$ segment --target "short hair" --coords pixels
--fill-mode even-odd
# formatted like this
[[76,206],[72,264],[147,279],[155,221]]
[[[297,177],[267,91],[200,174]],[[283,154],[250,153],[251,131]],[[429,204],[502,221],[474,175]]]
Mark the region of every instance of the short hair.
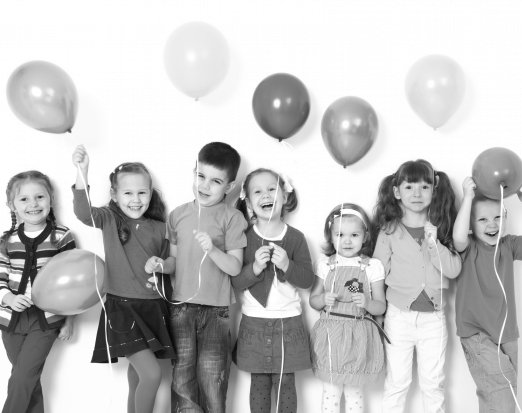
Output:
[[475,216],[476,205],[479,203],[484,202],[492,202],[498,204],[500,207],[500,200],[493,199],[488,197],[481,193],[477,193],[474,197],[472,201],[471,210],[471,217]]
[[241,159],[239,154],[233,147],[226,143],[222,142],[211,142],[202,147],[198,154],[198,162],[213,166],[218,169],[223,170],[226,172],[229,182],[235,181],[240,165]]

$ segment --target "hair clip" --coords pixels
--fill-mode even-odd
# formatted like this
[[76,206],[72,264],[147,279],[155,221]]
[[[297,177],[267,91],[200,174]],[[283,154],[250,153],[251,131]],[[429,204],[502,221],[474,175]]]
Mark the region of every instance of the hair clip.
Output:
[[241,191],[240,189],[239,199],[244,200],[245,200],[246,196],[246,192],[244,186],[244,180],[241,185]]
[[288,176],[284,174],[280,174],[280,175],[284,182],[283,190],[287,193],[290,193],[294,191],[294,189],[290,182],[290,180]]

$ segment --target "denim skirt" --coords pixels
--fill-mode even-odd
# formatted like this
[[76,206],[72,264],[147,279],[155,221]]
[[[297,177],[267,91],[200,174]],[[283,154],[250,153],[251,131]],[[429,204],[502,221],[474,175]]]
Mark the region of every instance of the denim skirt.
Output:
[[233,358],[239,369],[253,373],[288,373],[311,368],[311,359],[308,335],[305,329],[301,315],[287,318],[264,318],[250,317],[243,314],[240,324],[236,346]]
[[111,362],[117,362],[117,357],[125,357],[145,349],[150,349],[158,359],[175,359],[175,353],[166,321],[168,317],[168,310],[164,299],[142,299],[128,298],[107,294],[105,305],[107,316],[107,321],[105,321],[104,311],[101,313],[95,345],[91,362],[96,363],[108,363],[108,355],[105,330],[107,333],[107,338]]

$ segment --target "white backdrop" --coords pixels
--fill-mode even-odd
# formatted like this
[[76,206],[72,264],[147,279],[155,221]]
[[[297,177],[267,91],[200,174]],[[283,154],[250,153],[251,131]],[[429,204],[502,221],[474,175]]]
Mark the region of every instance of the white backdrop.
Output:
[[[77,143],[85,144],[91,155],[90,181],[93,203],[100,206],[108,201],[108,174],[121,161],[140,160],[150,167],[170,209],[191,199],[191,182],[196,153],[203,144],[213,140],[224,140],[238,149],[243,159],[240,176],[261,165],[288,173],[298,193],[300,206],[287,220],[306,234],[314,260],[319,256],[324,218],[331,208],[344,200],[359,203],[370,212],[374,205],[379,181],[408,159],[425,158],[449,175],[460,198],[462,178],[470,174],[472,163],[481,150],[500,145],[522,154],[522,54],[521,3],[515,0],[430,0],[366,0],[208,1],[186,0],[109,1],[5,0],[0,3],[0,84],[4,87],[14,68],[27,61],[41,59],[56,63],[71,76],[79,92],[79,112],[72,134],[55,135],[36,131],[16,119],[4,98],[0,99],[1,183],[3,189],[12,175],[27,169],[40,169],[52,178],[57,190],[57,214],[59,221],[73,229],[80,247],[103,254],[100,234],[78,222],[73,214],[70,187],[76,177],[70,154]],[[98,306],[77,317],[73,342],[56,343],[48,359],[43,377],[48,413],[126,411],[126,360],[116,364],[112,374],[107,366],[89,364],[100,310]],[[168,80],[163,64],[163,48],[170,33],[181,24],[198,19],[219,28],[229,43],[232,61],[226,78],[215,91],[197,102],[180,93]],[[435,132],[416,116],[405,99],[404,82],[408,69],[418,58],[437,52],[457,60],[466,74],[467,90],[462,106],[447,124]],[[305,82],[311,97],[311,112],[305,127],[284,146],[264,133],[256,124],[251,107],[253,90],[264,77],[277,72],[289,72]],[[326,152],[320,133],[321,117],[328,105],[341,96],[358,96],[368,101],[378,113],[380,131],[372,150],[359,162],[343,170]],[[446,366],[448,412],[478,411],[475,389],[454,329],[454,282],[446,296],[450,330]],[[321,383],[309,371],[297,373],[299,412],[314,413],[320,410]],[[238,413],[248,411],[249,375],[232,367],[228,397],[228,412]],[[507,198],[508,232],[522,234],[522,207],[516,197]],[[154,412],[169,412],[169,364],[164,362],[164,377]],[[381,381],[367,390],[367,412],[381,412]],[[0,350],[0,401],[5,398],[10,366],[4,352]],[[408,412],[423,411],[418,385],[413,385]],[[319,315],[308,306],[308,292],[303,292],[303,307],[309,329]],[[0,229],[9,229],[10,221],[7,206],[0,212]],[[233,306],[235,323],[239,309]],[[517,298],[522,293],[517,280]],[[517,264],[517,279],[522,270]]]

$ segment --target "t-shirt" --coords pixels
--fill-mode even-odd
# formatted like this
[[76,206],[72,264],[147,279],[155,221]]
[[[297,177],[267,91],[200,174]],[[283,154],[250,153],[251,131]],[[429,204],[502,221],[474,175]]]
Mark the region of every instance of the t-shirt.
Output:
[[244,233],[247,226],[247,222],[240,211],[222,202],[212,206],[199,208],[197,202],[193,201],[182,205],[174,209],[169,215],[167,226],[167,235],[170,243],[177,246],[176,268],[173,286],[173,301],[187,301],[198,304],[214,306],[227,306],[235,301],[230,282],[229,275],[223,272],[207,255],[204,259],[204,252],[195,237],[194,232],[199,231],[208,233],[214,246],[225,252],[244,248],[246,244],[246,237]]
[[[495,246],[487,245],[470,235],[468,247],[461,253],[463,260],[462,272],[457,279],[456,306],[456,313],[457,335],[461,337],[469,337],[480,332],[487,334],[497,344],[499,340],[500,332],[506,313],[506,305],[499,281],[496,276],[493,261]],[[506,235],[500,239],[497,254],[496,264],[498,275],[503,284],[507,299],[508,316],[501,341],[503,343],[515,340],[519,335],[517,323],[514,281],[514,260],[522,260],[522,236]]]

